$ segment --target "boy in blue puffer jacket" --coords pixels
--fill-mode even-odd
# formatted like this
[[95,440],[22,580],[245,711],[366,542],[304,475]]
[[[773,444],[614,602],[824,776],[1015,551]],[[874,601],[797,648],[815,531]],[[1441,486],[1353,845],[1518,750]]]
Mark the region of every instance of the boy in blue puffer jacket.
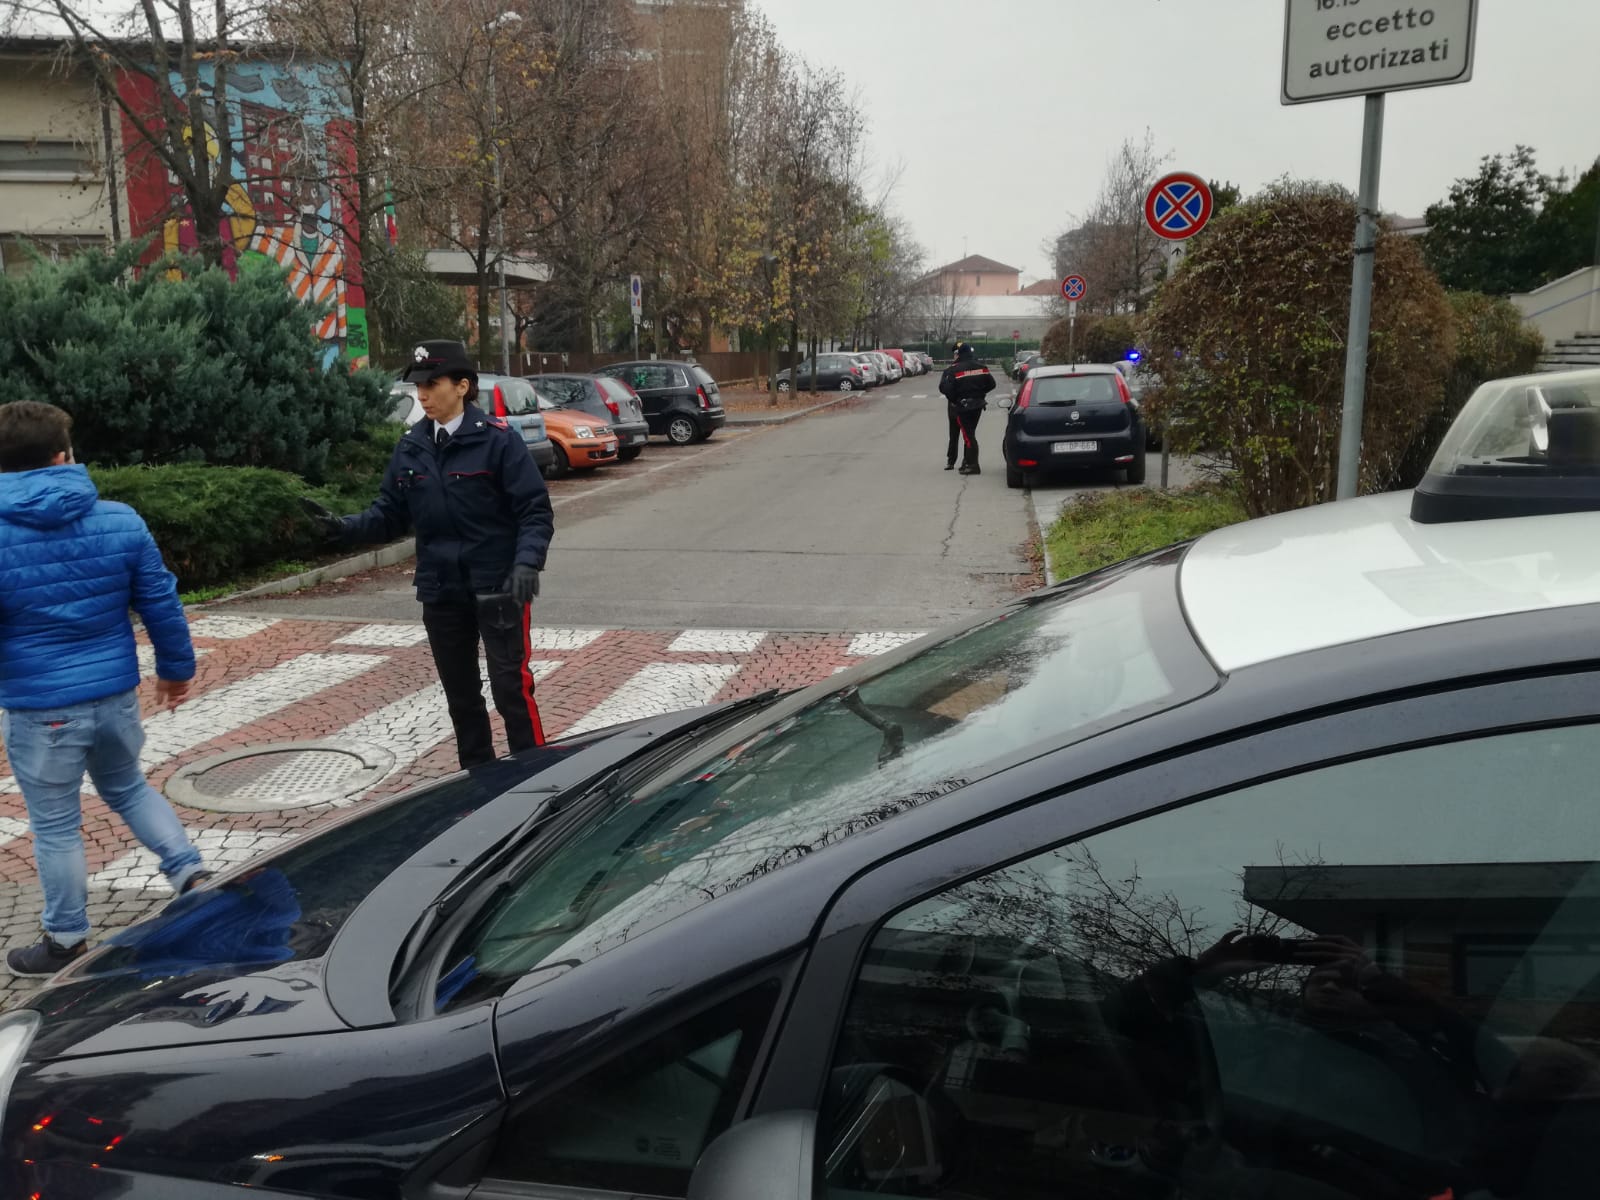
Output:
[[69,415],[49,404],[23,401],[0,405],[0,735],[27,809],[44,900],[42,941],[7,953],[5,966],[16,976],[50,976],[84,953],[88,934],[86,861],[81,831],[81,785],[86,770],[104,800],[152,853],[175,891],[186,892],[210,875],[170,805],[145,779],[140,760],[144,737],[137,694],[139,667],[129,608],[138,611],[155,649],[158,697],[170,709],[183,700],[195,671],[194,653],[175,583],[141,517],[126,505],[101,500],[85,469],[72,461]]

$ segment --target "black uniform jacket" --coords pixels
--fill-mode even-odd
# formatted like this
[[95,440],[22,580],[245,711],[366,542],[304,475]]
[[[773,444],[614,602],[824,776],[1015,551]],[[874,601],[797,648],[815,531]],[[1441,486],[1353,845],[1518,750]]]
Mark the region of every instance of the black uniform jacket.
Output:
[[466,601],[475,593],[502,592],[512,566],[520,562],[543,570],[553,532],[553,512],[546,485],[519,432],[469,404],[455,434],[441,451],[435,447],[433,422],[421,419],[398,441],[376,500],[365,512],[345,519],[346,537],[351,542],[387,542],[414,530],[417,546],[415,585],[419,602]]
[[971,360],[955,362],[943,372],[939,385],[940,392],[953,404],[963,411],[981,411],[986,405],[985,397],[997,385],[987,365]]

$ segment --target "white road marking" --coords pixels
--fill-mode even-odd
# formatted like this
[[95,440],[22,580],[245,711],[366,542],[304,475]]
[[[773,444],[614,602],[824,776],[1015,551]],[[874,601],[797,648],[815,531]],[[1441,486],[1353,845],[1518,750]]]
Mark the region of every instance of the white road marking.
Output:
[[388,661],[385,655],[307,653],[236,682],[218,687],[180,705],[176,710],[159,712],[145,719],[146,744],[139,760],[146,771],[166,760],[359,675]]
[[30,833],[28,820],[10,817],[0,817],[0,846],[6,845]]
[[[156,668],[156,658],[154,646],[140,644],[137,648],[139,667],[141,678],[152,676]],[[197,659],[209,653],[211,649],[203,647],[194,647],[194,653]]]
[[865,657],[879,655],[899,647],[924,635],[925,631],[878,631],[857,634],[848,645],[847,653],[852,656]]
[[606,634],[607,630],[589,629],[536,628],[530,630],[529,643],[531,650],[558,651],[570,652],[581,649],[591,644]]
[[222,615],[206,615],[190,622],[190,636],[232,640],[249,637],[277,624],[281,618],[262,618]]
[[[291,839],[295,835],[236,831],[221,829],[189,830],[190,839],[201,853],[204,865],[214,871],[221,871],[246,861]],[[156,855],[141,846],[109,862],[103,869],[89,876],[89,889],[138,890],[165,885]]]
[[634,720],[707,704],[740,669],[740,664],[652,663],[642,668],[590,712],[565,731],[562,736],[582,733],[627,720]]
[[333,644],[372,647],[408,647],[416,645],[426,640],[427,634],[422,624],[398,624],[376,623],[362,626],[334,640]]
[[702,630],[689,630],[682,633],[667,647],[670,652],[681,652],[749,653],[755,651],[767,634],[763,631],[749,631],[706,629]]

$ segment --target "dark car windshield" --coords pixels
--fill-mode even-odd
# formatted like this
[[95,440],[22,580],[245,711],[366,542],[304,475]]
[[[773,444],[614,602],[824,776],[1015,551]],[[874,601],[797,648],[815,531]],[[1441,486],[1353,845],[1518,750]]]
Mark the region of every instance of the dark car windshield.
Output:
[[445,988],[460,1000],[482,997],[546,962],[582,962],[845,837],[956,790],[1022,756],[1200,694],[1216,679],[1186,631],[1175,600],[1175,551],[1163,560],[1102,572],[1067,588],[1022,602],[798,707],[783,705],[759,729],[743,724],[699,753],[612,797],[484,910],[447,957]]

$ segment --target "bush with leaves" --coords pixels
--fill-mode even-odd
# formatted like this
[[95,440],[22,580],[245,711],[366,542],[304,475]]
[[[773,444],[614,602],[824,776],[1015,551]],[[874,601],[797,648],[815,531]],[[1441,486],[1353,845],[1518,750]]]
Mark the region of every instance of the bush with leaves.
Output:
[[1071,351],[1075,351],[1076,362],[1109,363],[1122,360],[1137,343],[1137,333],[1133,318],[1124,314],[1084,316],[1077,319],[1075,334],[1069,327],[1069,321],[1064,318],[1051,326],[1039,346],[1048,363],[1068,363]]
[[[1146,361],[1162,385],[1148,400],[1152,419],[1172,421],[1174,447],[1213,453],[1232,466],[1246,510],[1254,517],[1322,502],[1335,495],[1349,301],[1351,240],[1357,212],[1352,196],[1333,185],[1281,182],[1219,215],[1157,296],[1145,326]],[[1440,399],[1455,346],[1452,316],[1446,296],[1411,240],[1380,229],[1376,253],[1360,476],[1364,492],[1385,487]]]
[[1483,382],[1532,372],[1544,350],[1544,338],[1508,300],[1473,292],[1448,293],[1456,335],[1456,349],[1438,405],[1431,410],[1409,447],[1399,460],[1388,487],[1412,488],[1419,482],[1454,419],[1473,392]]
[[133,273],[144,243],[131,243],[107,255],[83,254],[57,264],[38,260],[27,274],[0,276],[0,396],[40,399],[65,408],[73,416],[79,460],[110,465],[184,463],[269,467],[320,479],[331,449],[388,416],[387,383],[374,372],[350,372],[341,364],[324,366],[325,348],[312,331],[324,309],[300,302],[288,291],[280,268],[264,261],[246,262],[234,280],[220,269],[185,260],[176,279],[156,268]]
[[103,499],[129,503],[144,519],[183,591],[236,579],[248,570],[289,558],[319,552],[320,546],[299,503],[306,490],[303,481],[291,473],[257,468],[224,468],[194,464],[151,467],[91,468],[90,473]]

